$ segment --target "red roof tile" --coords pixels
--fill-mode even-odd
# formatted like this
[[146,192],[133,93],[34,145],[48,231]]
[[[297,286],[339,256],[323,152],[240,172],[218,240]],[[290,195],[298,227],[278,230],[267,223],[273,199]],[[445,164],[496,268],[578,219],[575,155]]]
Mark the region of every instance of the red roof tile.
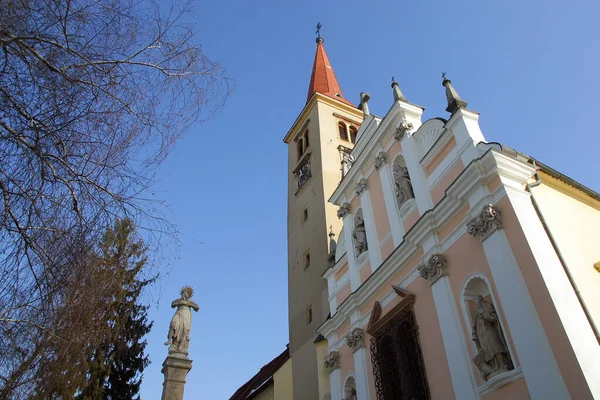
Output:
[[318,92],[350,105],[355,106],[344,97],[332,67],[326,52],[324,48],[322,39],[317,41],[317,47],[307,98],[307,104],[315,92]]

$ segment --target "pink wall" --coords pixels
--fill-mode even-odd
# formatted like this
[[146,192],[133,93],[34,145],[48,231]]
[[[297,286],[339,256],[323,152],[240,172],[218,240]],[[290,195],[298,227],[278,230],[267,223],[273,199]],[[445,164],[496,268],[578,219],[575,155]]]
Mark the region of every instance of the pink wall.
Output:
[[379,242],[383,241],[390,233],[390,225],[385,204],[381,182],[378,172],[374,172],[368,179],[368,190],[371,202],[376,227],[377,235]]
[[381,259],[385,261],[393,251],[394,249],[394,245],[392,236],[390,235],[381,246]]
[[367,260],[364,266],[361,267],[359,273],[360,282],[361,284],[371,275],[372,271],[371,264],[370,266],[370,261]]
[[446,189],[451,185],[464,169],[464,166],[460,158],[446,173],[439,183],[431,190],[431,194],[433,203],[435,205],[444,197]]
[[408,216],[404,222],[404,226],[405,232],[408,232],[413,225],[418,221],[419,217],[419,213],[417,208],[415,208]]
[[439,151],[435,156],[427,165],[423,166],[426,177],[429,177],[431,174],[445,159],[456,146],[456,141],[453,136]]
[[351,287],[350,280],[347,281],[335,297],[337,306],[341,305],[344,300],[352,293]]

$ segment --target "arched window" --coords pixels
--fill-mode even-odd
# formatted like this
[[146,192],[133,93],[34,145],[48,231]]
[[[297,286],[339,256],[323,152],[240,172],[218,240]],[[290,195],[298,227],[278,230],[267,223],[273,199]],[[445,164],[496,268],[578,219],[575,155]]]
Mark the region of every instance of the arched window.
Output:
[[344,395],[343,400],[357,400],[356,386],[354,377],[352,376],[348,376],[344,384]]
[[339,122],[338,125],[339,135],[342,140],[348,141],[348,135],[347,131],[346,126],[343,122]]
[[357,129],[353,126],[352,125],[349,127],[350,135],[350,140],[352,143],[356,143]]

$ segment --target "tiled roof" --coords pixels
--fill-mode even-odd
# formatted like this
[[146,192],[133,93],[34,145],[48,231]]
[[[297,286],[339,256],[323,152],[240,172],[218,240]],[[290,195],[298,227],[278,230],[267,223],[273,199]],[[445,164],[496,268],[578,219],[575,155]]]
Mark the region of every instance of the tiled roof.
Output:
[[332,67],[326,52],[324,48],[322,40],[317,40],[317,47],[307,98],[307,104],[315,92],[317,92],[333,98],[342,102],[353,106],[353,104],[344,97]]
[[290,357],[288,347],[282,353],[261,368],[259,372],[237,390],[229,400],[244,400],[253,398],[256,395],[269,386],[273,379],[273,375],[281,368]]

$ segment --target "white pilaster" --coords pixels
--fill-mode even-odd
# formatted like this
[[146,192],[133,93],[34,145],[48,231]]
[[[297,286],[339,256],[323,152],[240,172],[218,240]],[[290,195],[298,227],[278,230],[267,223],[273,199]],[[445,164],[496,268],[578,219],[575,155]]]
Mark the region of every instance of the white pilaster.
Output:
[[354,361],[355,375],[355,379],[357,395],[357,399],[371,400],[368,384],[367,369],[367,356],[365,347],[362,347],[355,351],[353,355]]
[[469,359],[464,337],[460,323],[460,319],[448,276],[442,276],[431,286],[445,350],[450,372],[452,382],[456,399],[467,400],[478,400],[479,398],[472,370],[472,363]]
[[423,169],[420,164],[420,160],[417,159],[417,146],[412,135],[408,135],[402,142],[403,151],[403,155],[405,159],[414,193],[419,212],[422,216],[429,209],[433,208],[433,203],[430,192],[427,187],[427,181],[425,177]]
[[340,369],[338,368],[336,369],[330,373],[330,386],[331,400],[342,400],[340,373]]
[[404,229],[397,205],[397,200],[394,191],[394,183],[391,171],[390,163],[385,163],[379,170],[379,174],[381,182],[384,198],[387,213],[390,225],[394,247],[396,247],[402,242],[404,234]]
[[372,271],[374,271],[381,265],[381,252],[376,230],[376,226],[368,189],[365,189],[360,196],[360,197],[367,238],[369,257]]
[[[559,259],[534,208],[528,193],[517,189],[508,189],[507,193],[543,279],[578,361],[593,397],[600,399],[600,347],[590,326]],[[526,372],[524,365],[522,370]],[[520,352],[518,356],[522,359]]]
[[[497,229],[484,239],[482,243],[498,293],[499,301],[503,309],[521,365],[523,373],[530,395],[532,399],[570,399],[566,386],[529,292],[505,233],[503,229]],[[540,271],[548,267],[544,264],[540,264]]]
[[343,217],[344,228],[345,244],[346,248],[349,272],[350,276],[351,286],[352,291],[355,291],[360,286],[360,282],[355,248],[353,239],[352,234],[354,230],[354,222],[352,214],[348,213]]

